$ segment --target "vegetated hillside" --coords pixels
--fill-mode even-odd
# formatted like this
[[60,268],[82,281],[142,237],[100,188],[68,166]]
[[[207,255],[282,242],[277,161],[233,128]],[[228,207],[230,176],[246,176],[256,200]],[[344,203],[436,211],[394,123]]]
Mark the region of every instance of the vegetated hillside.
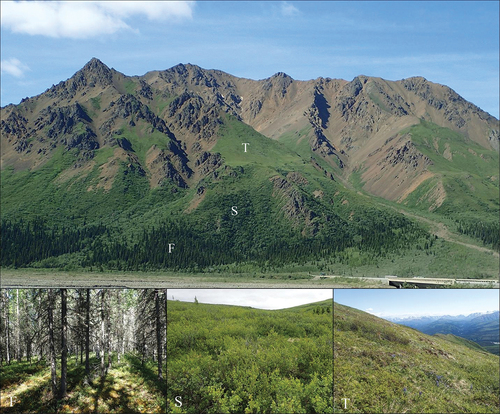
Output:
[[429,335],[433,335],[438,333],[445,334],[453,334],[473,341],[484,347],[492,353],[499,354],[500,330],[500,320],[499,311],[486,314],[475,314],[467,316],[445,316],[441,317],[436,320],[428,320],[426,317],[424,320],[416,319],[402,320],[397,323],[412,327],[420,331]]
[[[411,328],[398,325],[350,307],[334,303],[334,408],[346,412],[399,413],[409,412],[418,413],[494,413],[499,411],[500,372],[498,356],[479,350],[472,349],[464,344],[421,333]],[[342,398],[349,398],[346,410]]]
[[454,343],[463,345],[475,350],[478,350],[487,352],[488,350],[475,342],[466,339],[452,334],[444,334],[438,333],[433,336],[435,336],[439,338],[447,340]]
[[[332,301],[328,300],[300,307],[281,310],[261,310],[246,307],[167,301],[167,405],[169,413],[308,413],[329,413],[333,412],[332,391],[333,348],[332,337]],[[182,405],[176,404],[175,397],[181,397]]]
[[[351,82],[326,78],[297,82],[282,72],[261,81],[241,79],[225,73],[182,64],[169,69],[129,78],[94,58],[74,75],[39,95],[1,109],[2,213],[2,265],[131,270],[164,269],[203,271],[277,270],[286,265],[310,265],[310,269],[345,273],[351,271],[405,275],[418,274],[467,277],[498,277],[498,262],[494,256],[440,240],[425,227],[382,204],[374,195],[432,215],[433,220],[447,219],[453,231],[467,235],[491,249],[498,249],[498,121],[445,87],[416,77],[396,82],[360,76]],[[370,198],[353,190],[353,186],[370,194]],[[169,243],[175,243],[175,250],[169,254]]]
[[305,312],[312,312],[314,313],[319,307],[319,309],[324,308],[324,312],[330,313],[332,309],[328,310],[327,308],[331,308],[332,306],[332,302],[331,298],[326,300],[312,303],[310,303],[289,308],[286,308],[287,311],[294,311],[302,313]]

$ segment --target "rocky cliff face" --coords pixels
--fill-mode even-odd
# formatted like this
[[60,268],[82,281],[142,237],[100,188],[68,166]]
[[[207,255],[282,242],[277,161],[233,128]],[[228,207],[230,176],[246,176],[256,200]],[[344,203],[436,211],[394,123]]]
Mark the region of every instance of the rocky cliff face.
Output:
[[[497,120],[445,86],[435,84],[420,77],[391,82],[378,78],[359,76],[349,82],[343,80],[324,78],[308,81],[297,81],[282,72],[260,81],[238,78],[217,70],[205,70],[195,65],[181,64],[167,70],[150,72],[141,77],[127,77],[94,58],[72,77],[50,88],[41,95],[23,100],[19,105],[10,105],[1,109],[2,168],[32,169],[46,163],[57,149],[79,152],[78,168],[82,168],[93,159],[99,149],[120,147],[120,155],[114,155],[115,163],[126,162],[125,154],[132,156],[149,180],[152,187],[168,182],[180,188],[196,186],[199,180],[217,170],[225,161],[219,154],[212,152],[227,114],[245,123],[272,139],[278,139],[285,134],[302,130],[309,131],[307,137],[313,158],[322,159],[344,180],[354,171],[364,170],[363,180],[367,189],[375,194],[394,199],[402,197],[413,183],[427,173],[432,161],[417,148],[408,135],[403,139],[399,132],[423,119],[455,131],[484,148],[498,151],[500,134]],[[290,201],[286,214],[307,216],[299,196],[278,179],[275,183]],[[387,195],[379,181],[391,174],[400,180],[399,190]]]

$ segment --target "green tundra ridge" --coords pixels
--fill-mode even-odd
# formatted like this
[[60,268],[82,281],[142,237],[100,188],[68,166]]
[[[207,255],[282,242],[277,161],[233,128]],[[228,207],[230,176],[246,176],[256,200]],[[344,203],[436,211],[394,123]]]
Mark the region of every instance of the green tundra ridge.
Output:
[[[498,413],[500,380],[499,357],[488,352],[462,338],[438,335],[430,336],[408,327],[398,325],[353,308],[334,303],[334,412],[359,413],[363,412],[380,413],[406,412],[411,413]],[[346,410],[342,398],[349,398]]]

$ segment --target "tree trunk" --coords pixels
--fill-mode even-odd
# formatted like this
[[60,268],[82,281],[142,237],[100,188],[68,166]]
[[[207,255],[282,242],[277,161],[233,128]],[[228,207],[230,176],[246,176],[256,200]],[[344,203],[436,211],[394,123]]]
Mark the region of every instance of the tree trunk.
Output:
[[66,397],[67,383],[67,355],[68,351],[67,342],[67,289],[61,289],[61,322],[62,326],[61,337],[61,345],[62,349],[61,354],[61,378],[60,397],[61,399]]
[[22,357],[22,356],[20,348],[21,346],[20,333],[20,322],[19,301],[19,289],[16,289],[16,359],[17,359],[19,363]]
[[[43,325],[42,317],[40,314],[42,310],[42,294],[40,290],[37,296],[38,296],[38,309],[37,328],[39,333],[43,332],[42,331],[42,323]],[[40,343],[38,346],[38,359],[39,363],[43,358],[45,358],[44,348]]]
[[6,354],[7,364],[10,365],[10,314],[9,295],[9,291],[10,290],[6,289],[6,303],[5,307],[6,315]]
[[120,320],[119,326],[117,330],[117,356],[118,364],[120,363],[121,357],[124,351],[124,310],[122,309],[121,292],[117,297],[117,306],[119,314],[119,322]]
[[101,315],[101,336],[100,340],[101,344],[100,349],[101,347],[101,356],[100,360],[101,376],[105,376],[105,311],[104,307],[105,303],[105,291],[103,288],[101,291],[101,307],[100,311]]
[[86,289],[86,298],[85,321],[85,372],[88,382],[90,378],[90,364],[89,357],[90,335],[90,289]]
[[[165,333],[164,342],[165,346],[164,350],[165,354],[165,361],[167,358],[167,347],[166,343],[167,335],[167,289],[164,289],[164,300],[165,320]],[[164,383],[164,394],[165,396],[167,391],[166,386],[166,380]]]
[[155,303],[156,325],[156,332],[158,363],[158,379],[161,380],[163,379],[162,370],[162,338],[161,325],[160,304],[159,289],[155,289],[154,292]]
[[167,289],[165,289],[164,292],[164,296],[165,302],[164,300],[165,314],[165,358],[166,356],[166,342],[168,325],[167,318]]
[[[112,299],[115,295],[119,295],[118,290],[108,291],[108,298],[105,310],[106,312],[106,345],[108,362],[107,363],[107,368],[106,373],[112,368],[112,340],[114,339],[114,335],[115,331],[112,327],[112,318],[113,316],[110,304],[114,299]],[[112,295],[109,294],[112,293]]]
[[112,362],[111,341],[111,332],[110,319],[109,310],[110,309],[106,308],[106,346],[108,361],[106,370],[106,374],[111,368],[112,366]]
[[57,388],[56,365],[55,345],[54,334],[54,323],[53,314],[54,306],[55,302],[53,289],[48,289],[48,314],[49,336],[49,347],[51,370],[51,386],[53,398],[56,398],[57,394]]

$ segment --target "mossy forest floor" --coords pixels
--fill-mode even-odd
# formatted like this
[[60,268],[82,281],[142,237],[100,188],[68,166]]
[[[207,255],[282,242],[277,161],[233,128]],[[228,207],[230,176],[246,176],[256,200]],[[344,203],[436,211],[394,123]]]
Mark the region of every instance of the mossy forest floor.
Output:
[[[99,375],[99,367],[97,359],[92,359],[92,372],[90,384],[85,385],[85,366],[77,363],[75,357],[70,358],[68,362],[68,388],[67,397],[61,400],[52,399],[50,383],[50,367],[44,363],[13,362],[9,365],[3,365],[0,385],[1,395],[0,400],[1,412],[6,413],[141,413],[166,413],[166,405],[163,393],[165,389],[165,381],[157,380],[157,367],[151,360],[142,364],[139,358],[129,354],[122,357],[119,364],[115,357],[112,366],[104,377]],[[58,376],[60,373],[60,366],[57,366]]]

